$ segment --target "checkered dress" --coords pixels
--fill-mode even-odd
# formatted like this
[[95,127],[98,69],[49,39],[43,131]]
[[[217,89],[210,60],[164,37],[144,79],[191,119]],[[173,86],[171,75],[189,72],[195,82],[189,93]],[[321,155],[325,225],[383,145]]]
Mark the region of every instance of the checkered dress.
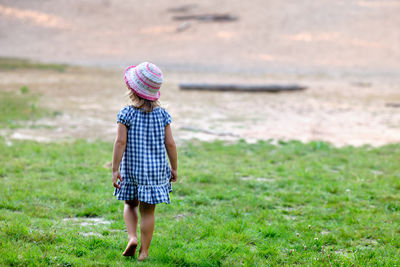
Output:
[[170,203],[169,193],[172,191],[170,181],[171,173],[165,150],[165,126],[171,123],[171,117],[167,111],[158,107],[151,112],[147,113],[132,106],[126,106],[120,110],[117,116],[117,122],[126,125],[128,130],[127,135],[127,144],[120,166],[120,173],[123,181],[119,183],[120,189],[116,188],[114,194],[118,200],[137,200],[152,204],[163,203]]

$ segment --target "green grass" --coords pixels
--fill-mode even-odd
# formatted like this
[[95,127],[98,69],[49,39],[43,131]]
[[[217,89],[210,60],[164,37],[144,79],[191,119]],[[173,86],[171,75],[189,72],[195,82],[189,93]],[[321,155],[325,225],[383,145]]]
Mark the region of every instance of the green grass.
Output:
[[[221,142],[188,144],[180,148],[180,181],[173,186],[172,205],[159,204],[156,209],[156,227],[148,261],[139,265],[148,266],[176,265],[181,266],[280,266],[284,265],[345,266],[400,266],[400,175],[398,171],[400,156],[400,144],[384,146],[379,148],[363,147],[335,148],[326,143],[316,142],[305,144],[294,141],[271,146],[268,142],[227,144]],[[109,169],[105,166],[111,161],[112,143],[78,141],[74,143],[46,144],[27,141],[13,141],[12,147],[0,138],[0,265],[11,266],[31,265],[90,266],[131,266],[137,259],[125,259],[121,255],[127,240],[122,214],[122,203],[114,199]],[[92,218],[100,218],[109,223],[88,226]]]
[[9,58],[0,57],[0,70],[7,70],[26,69],[47,70],[53,70],[61,72],[65,71],[67,67],[67,65],[63,64],[43,63],[35,62],[28,60],[25,59]]
[[0,91],[0,128],[16,128],[23,127],[27,121],[33,121],[45,116],[53,115],[57,115],[57,113],[52,114],[52,113],[44,109],[39,106],[39,97],[29,92],[28,86],[23,86],[18,93],[16,92],[8,92]]

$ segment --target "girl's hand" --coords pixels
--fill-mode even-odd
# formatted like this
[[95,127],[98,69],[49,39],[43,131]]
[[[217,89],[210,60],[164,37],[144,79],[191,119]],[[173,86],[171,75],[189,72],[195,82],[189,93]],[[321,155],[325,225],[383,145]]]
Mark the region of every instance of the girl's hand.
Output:
[[176,182],[178,178],[178,175],[177,170],[171,169],[171,177],[170,182]]
[[118,178],[122,183],[122,177],[120,175],[119,171],[113,171],[112,176],[113,185],[114,187],[119,189],[120,187],[117,182]]

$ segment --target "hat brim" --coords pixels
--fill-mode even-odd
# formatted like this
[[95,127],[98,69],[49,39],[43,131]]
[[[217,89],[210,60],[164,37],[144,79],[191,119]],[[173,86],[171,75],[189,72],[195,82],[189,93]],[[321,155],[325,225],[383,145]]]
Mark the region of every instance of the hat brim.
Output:
[[[136,68],[136,65],[132,65],[128,67],[127,67],[124,72],[124,76],[125,82],[128,88],[134,92],[137,95],[142,98],[153,101],[157,101],[160,97],[160,91],[158,91],[156,96],[152,96],[146,95],[140,92],[140,90],[134,86],[131,86],[131,85],[128,80],[127,73],[132,69]],[[132,83],[133,85],[135,84],[133,83]]]

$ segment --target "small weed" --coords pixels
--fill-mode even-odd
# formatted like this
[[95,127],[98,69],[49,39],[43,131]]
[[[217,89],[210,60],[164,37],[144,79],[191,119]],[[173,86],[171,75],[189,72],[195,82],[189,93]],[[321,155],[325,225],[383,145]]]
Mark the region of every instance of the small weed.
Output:
[[29,92],[29,88],[26,86],[24,86],[20,88],[20,92],[23,94],[25,94]]

